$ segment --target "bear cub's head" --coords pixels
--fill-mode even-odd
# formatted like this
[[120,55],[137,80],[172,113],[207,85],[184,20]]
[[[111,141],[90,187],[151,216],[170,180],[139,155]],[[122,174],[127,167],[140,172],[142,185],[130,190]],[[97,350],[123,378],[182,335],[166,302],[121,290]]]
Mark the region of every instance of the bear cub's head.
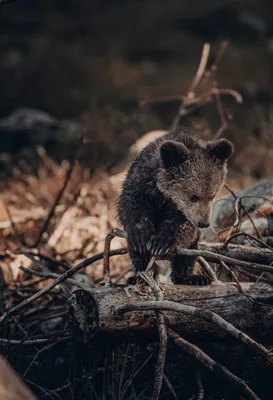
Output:
[[227,170],[227,161],[233,154],[234,148],[231,142],[225,139],[208,142],[204,145],[202,145],[192,138],[188,138],[184,144],[176,141],[169,140],[164,142],[160,147],[160,167],[157,179],[157,186],[166,198],[171,199],[176,205],[178,209],[184,213],[188,220],[200,228],[204,228],[209,226],[213,200],[225,181]]

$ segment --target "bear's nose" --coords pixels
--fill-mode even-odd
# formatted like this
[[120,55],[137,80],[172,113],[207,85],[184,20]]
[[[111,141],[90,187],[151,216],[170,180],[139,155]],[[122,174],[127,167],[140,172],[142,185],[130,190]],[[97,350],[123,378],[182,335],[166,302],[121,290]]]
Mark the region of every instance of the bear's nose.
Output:
[[210,226],[208,225],[210,225],[208,221],[200,221],[198,224],[199,227],[202,228],[206,228]]

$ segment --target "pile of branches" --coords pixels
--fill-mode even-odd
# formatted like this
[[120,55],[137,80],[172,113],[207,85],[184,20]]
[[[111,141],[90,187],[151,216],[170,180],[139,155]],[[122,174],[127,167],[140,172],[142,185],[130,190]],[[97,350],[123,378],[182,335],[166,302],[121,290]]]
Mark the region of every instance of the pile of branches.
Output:
[[[212,279],[212,285],[205,287],[162,285],[156,278],[153,257],[146,271],[139,274],[139,285],[129,288],[125,281],[132,271],[126,248],[126,232],[119,230],[115,220],[115,204],[119,191],[111,177],[101,173],[94,176],[77,164],[81,143],[73,161],[58,166],[42,149],[37,149],[43,164],[36,177],[15,170],[13,180],[2,183],[2,197],[0,211],[1,290],[0,341],[2,352],[39,398],[83,399],[88,397],[100,399],[156,399],[164,395],[168,398],[218,399],[222,398],[271,399],[272,349],[273,299],[272,294],[273,248],[269,239],[271,235],[271,223],[261,229],[256,220],[261,214],[268,220],[273,210],[271,198],[259,197],[269,204],[265,213],[262,200],[257,207],[246,207],[243,197],[229,189],[232,200],[232,213],[223,213],[221,222],[224,232],[215,232],[214,242],[208,242],[205,237],[198,250],[176,249],[177,254],[197,256],[199,267]],[[220,61],[225,45],[222,45],[215,62],[206,70],[209,47],[205,45],[199,69],[187,95],[183,97],[178,119],[196,107],[214,98],[225,128],[226,118],[220,99],[222,91],[214,87],[197,96],[195,92],[200,85],[212,77]],[[249,242],[241,244],[232,244],[240,236]],[[252,230],[245,231],[246,220],[250,222]],[[241,101],[237,93],[231,92],[232,96]],[[222,129],[217,132],[217,138],[223,133]]]
[[[0,342],[4,345],[34,348],[41,347],[32,358],[24,372],[25,376],[42,353],[62,342],[79,340],[91,343],[102,334],[121,334],[130,335],[136,332],[151,332],[151,338],[157,342],[157,334],[153,331],[157,325],[160,343],[152,398],[159,398],[162,382],[165,381],[174,397],[175,391],[164,371],[168,339],[194,360],[194,365],[199,362],[199,386],[203,380],[201,371],[204,366],[226,384],[226,392],[236,393],[244,398],[255,399],[259,398],[245,381],[223,365],[212,358],[209,354],[217,352],[213,345],[217,341],[222,341],[222,346],[231,347],[229,337],[237,341],[237,347],[242,347],[241,351],[248,352],[248,362],[253,370],[271,371],[272,361],[271,347],[272,343],[272,286],[267,284],[239,282],[233,270],[254,274],[266,272],[272,274],[273,251],[268,249],[247,248],[247,246],[202,244],[200,250],[177,249],[178,254],[198,256],[201,263],[214,281],[210,287],[194,287],[167,285],[160,288],[153,277],[151,262],[146,272],[140,273],[143,284],[130,290],[127,286],[112,282],[109,271],[109,258],[115,255],[126,253],[126,248],[109,251],[110,240],[107,236],[104,252],[90,258],[69,268],[60,261],[30,252],[23,252],[24,256],[31,260],[38,269],[21,267],[20,269],[36,279],[17,288],[13,294],[8,286],[2,288],[3,297],[12,297],[17,304],[9,307],[7,302],[0,318],[1,336]],[[75,274],[100,259],[104,259],[104,281],[102,286],[94,287],[90,284],[74,278]],[[233,276],[236,284],[219,282],[216,274],[208,262],[223,265]],[[201,347],[195,344],[201,341],[205,343],[209,351],[205,352]],[[38,290],[37,281],[51,281]],[[54,264],[58,272],[53,272],[48,268]],[[265,346],[257,340],[262,339],[270,344]],[[118,236],[126,236],[123,232],[117,231]],[[255,332],[255,336],[244,332]]]
[[[2,277],[0,330],[3,352],[36,393],[43,396],[54,398],[72,390],[71,379],[48,390],[48,383],[35,384],[35,375],[43,357],[54,357],[56,347],[61,350],[65,346],[79,346],[79,341],[91,347],[90,353],[102,345],[101,338],[123,338],[119,346],[133,339],[156,344],[159,338],[159,348],[150,348],[150,354],[139,369],[144,369],[145,362],[155,364],[155,370],[150,368],[149,380],[154,379],[153,389],[148,398],[158,399],[162,390],[177,399],[181,389],[175,378],[171,379],[168,371],[182,363],[185,376],[192,375],[194,379],[192,383],[196,398],[203,398],[208,390],[205,381],[215,374],[221,383],[220,394],[229,393],[249,399],[268,398],[262,390],[263,397],[258,396],[251,384],[250,376],[256,386],[257,376],[270,374],[272,370],[272,294],[273,250],[263,237],[258,239],[252,234],[252,243],[259,240],[259,246],[233,245],[232,240],[240,233],[251,239],[249,235],[238,231],[244,217],[241,207],[243,203],[234,192],[234,212],[237,217],[231,226],[223,243],[202,242],[198,250],[176,249],[178,254],[197,256],[200,266],[213,282],[209,287],[198,287],[167,285],[159,285],[154,276],[152,259],[146,272],[140,274],[139,286],[131,288],[126,285],[126,278],[131,270],[128,260],[126,246],[110,250],[112,239],[126,245],[126,233],[117,229],[103,238],[103,252],[74,261],[58,251],[58,246],[52,247],[50,239],[60,230],[60,240],[68,226],[63,227],[64,216],[82,197],[75,196],[71,205],[64,195],[69,182],[73,182],[73,171],[71,165],[63,175],[64,181],[38,233],[36,241],[30,243],[27,230],[23,233],[18,230],[22,223],[13,221],[9,205],[4,205],[10,226],[7,240],[11,241],[10,235],[13,231],[14,250],[2,250]],[[8,281],[4,274],[4,266],[10,264],[10,259],[17,262],[19,274]],[[110,261],[115,256],[123,257],[124,268],[117,272]],[[90,268],[100,261],[101,276],[91,275]],[[246,214],[256,230],[255,215],[256,209]],[[178,358],[172,347],[176,346],[181,350],[182,358]],[[23,363],[16,356],[18,347],[22,350]],[[125,351],[122,358],[125,366],[129,352]],[[126,392],[134,390],[125,381]],[[219,281],[226,271],[226,283]],[[55,212],[61,204],[62,216]],[[242,361],[233,356],[235,352],[241,355]],[[82,201],[78,207],[84,209],[86,203]],[[22,265],[24,259],[28,261],[27,267]],[[121,349],[115,343],[111,349]],[[167,348],[171,358],[166,360]],[[135,371],[129,379],[134,382]],[[77,180],[79,173],[74,165]],[[75,227],[77,218],[72,221]],[[241,374],[242,364],[245,370]]]

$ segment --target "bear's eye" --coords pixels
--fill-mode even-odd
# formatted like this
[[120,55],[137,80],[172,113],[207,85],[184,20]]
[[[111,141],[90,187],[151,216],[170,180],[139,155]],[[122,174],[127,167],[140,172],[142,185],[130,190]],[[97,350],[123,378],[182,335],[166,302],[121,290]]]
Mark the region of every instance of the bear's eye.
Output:
[[193,194],[190,198],[191,202],[198,202],[200,199],[198,196],[194,195]]

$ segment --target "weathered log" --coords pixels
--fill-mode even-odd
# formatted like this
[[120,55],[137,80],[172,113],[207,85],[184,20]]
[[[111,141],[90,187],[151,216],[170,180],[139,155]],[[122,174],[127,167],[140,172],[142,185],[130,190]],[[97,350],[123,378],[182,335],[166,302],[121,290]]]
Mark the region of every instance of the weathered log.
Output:
[[[190,305],[202,310],[208,310],[216,313],[242,331],[250,333],[255,331],[255,338],[257,339],[267,333],[273,332],[273,290],[271,286],[263,284],[241,283],[244,293],[240,293],[237,286],[231,283],[225,284],[216,283],[206,287],[197,287],[178,285],[163,285],[164,300],[176,302],[181,304]],[[131,297],[128,297],[124,289],[119,287],[106,287],[97,289],[83,290],[75,290],[68,300],[68,313],[70,326],[82,340],[87,341],[99,331],[128,334],[140,330],[144,330],[156,326],[156,312],[149,310],[130,311],[121,315],[118,310],[138,301],[143,304],[147,301],[155,300],[150,288],[146,287],[140,291],[130,291]],[[225,337],[229,334],[214,323],[180,312],[167,310],[163,312],[169,325],[178,331],[205,339],[209,337]],[[268,342],[273,341],[273,337],[267,337]]]

